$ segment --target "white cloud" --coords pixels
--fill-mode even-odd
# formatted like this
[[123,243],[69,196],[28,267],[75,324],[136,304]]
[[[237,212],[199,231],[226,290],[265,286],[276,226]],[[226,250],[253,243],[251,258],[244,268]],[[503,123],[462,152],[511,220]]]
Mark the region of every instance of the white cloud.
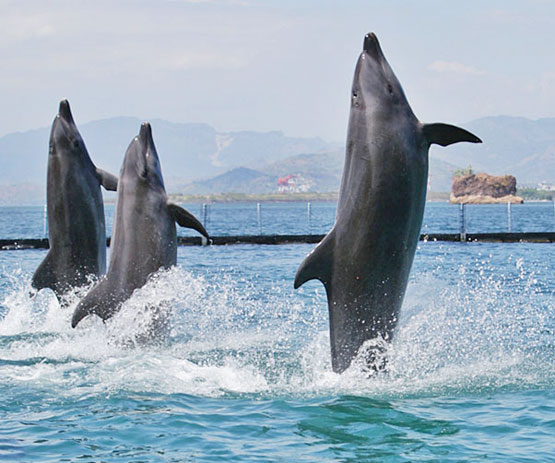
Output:
[[437,72],[449,72],[461,74],[480,75],[486,74],[485,71],[482,71],[472,66],[465,65],[465,64],[454,61],[445,61],[437,60],[426,67],[430,70]]

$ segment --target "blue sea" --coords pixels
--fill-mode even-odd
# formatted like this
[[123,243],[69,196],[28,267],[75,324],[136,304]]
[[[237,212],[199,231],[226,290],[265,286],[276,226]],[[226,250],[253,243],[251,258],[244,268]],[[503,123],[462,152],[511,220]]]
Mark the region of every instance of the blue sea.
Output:
[[[70,327],[71,312],[87,288],[76,288],[61,307],[53,293],[46,289],[30,298],[30,276],[47,252],[43,250],[0,251],[0,462],[555,462],[555,244],[517,244],[420,242],[395,337],[389,349],[389,371],[370,377],[353,367],[339,376],[331,371],[326,297],[322,284],[313,281],[294,291],[294,271],[313,245],[245,245],[178,248],[178,267],[160,273],[134,295],[108,324],[88,318],[75,330]],[[206,224],[210,234],[326,233],[335,217],[335,203],[234,204],[186,205]],[[44,208],[0,208],[0,238],[39,238],[45,236]],[[555,231],[554,203],[533,203],[511,206],[511,231]],[[508,231],[507,205],[467,206],[466,232]],[[422,231],[454,233],[459,231],[459,207],[443,203],[428,203]],[[168,338],[142,342],[151,315],[144,306],[161,303],[171,313]],[[107,206],[107,224],[110,231],[114,207]]]

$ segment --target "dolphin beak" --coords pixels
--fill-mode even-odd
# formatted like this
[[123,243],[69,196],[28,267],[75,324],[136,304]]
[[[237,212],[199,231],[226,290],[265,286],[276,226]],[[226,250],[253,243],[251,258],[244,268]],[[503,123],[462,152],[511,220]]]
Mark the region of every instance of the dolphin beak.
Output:
[[143,122],[141,126],[139,136],[140,140],[146,145],[150,145],[152,142],[152,131],[150,123],[146,122]]
[[74,123],[69,103],[67,99],[62,99],[59,105],[59,109],[58,114],[62,119],[70,123]]
[[156,149],[152,135],[152,131],[150,123],[144,122],[141,126],[138,138],[141,145],[144,157],[147,158],[152,155],[154,158],[158,159],[158,157]]
[[155,152],[154,142],[152,136],[152,131],[150,123],[144,122],[141,126],[139,136],[139,140],[143,148],[144,156],[148,157],[150,153],[154,150]]
[[376,35],[373,32],[366,34],[364,39],[363,50],[365,52],[372,57],[376,59],[382,58],[383,54]]

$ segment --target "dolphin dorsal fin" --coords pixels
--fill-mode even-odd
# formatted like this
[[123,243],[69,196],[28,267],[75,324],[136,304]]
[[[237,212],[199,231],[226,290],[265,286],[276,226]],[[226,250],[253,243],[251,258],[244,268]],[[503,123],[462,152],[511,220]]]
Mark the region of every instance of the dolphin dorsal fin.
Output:
[[475,143],[481,143],[481,140],[473,134],[461,128],[452,125],[441,123],[432,123],[422,125],[422,132],[425,138],[428,140],[429,144],[438,144],[442,146],[447,146],[454,143],[465,141]]
[[306,257],[299,267],[296,274],[294,282],[295,290],[307,281],[314,279],[318,279],[327,287],[331,280],[333,256],[335,238],[335,233],[332,229],[324,238]]
[[181,226],[186,228],[190,228],[196,230],[208,239],[210,239],[208,234],[204,226],[189,212],[183,208],[172,202],[168,202],[167,205],[170,214],[177,223]]

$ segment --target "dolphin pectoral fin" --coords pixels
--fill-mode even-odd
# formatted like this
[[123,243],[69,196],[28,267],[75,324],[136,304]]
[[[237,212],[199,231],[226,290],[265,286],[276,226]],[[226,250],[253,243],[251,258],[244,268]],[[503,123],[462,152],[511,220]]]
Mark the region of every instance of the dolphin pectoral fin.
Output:
[[96,172],[100,180],[100,184],[103,185],[106,190],[113,191],[117,191],[118,177],[108,172],[98,168],[97,167]]
[[324,237],[324,238],[307,256],[298,268],[294,282],[294,289],[298,288],[307,281],[314,279],[319,279],[326,287],[331,279],[334,245],[334,238],[335,234],[333,230]]
[[75,328],[82,319],[90,315],[95,314],[105,320],[113,314],[113,311],[108,310],[106,302],[103,303],[102,297],[103,291],[101,291],[102,286],[102,282],[96,286],[79,302],[74,311],[71,322],[72,328]]
[[179,225],[186,228],[190,228],[196,230],[208,239],[209,239],[209,236],[203,225],[189,212],[183,208],[179,206],[174,203],[168,202],[167,204],[170,214]]
[[87,316],[91,314],[95,313],[95,304],[90,303],[90,299],[91,294],[90,293],[82,300],[81,300],[75,309],[72,318],[71,325],[74,329],[80,321]]
[[80,302],[79,304],[76,308],[73,314],[71,324],[72,328],[75,328],[80,321],[87,316],[92,313],[95,313],[87,307],[84,307]]
[[35,271],[33,275],[31,284],[33,288],[37,290],[37,291],[45,288],[49,288],[55,291],[57,278],[56,277],[52,263],[52,257],[50,251],[49,251],[44,259],[39,266]]
[[438,144],[442,146],[447,146],[454,143],[465,141],[465,142],[482,143],[481,139],[466,130],[452,125],[441,123],[434,123],[430,124],[423,124],[422,131],[424,136],[430,144]]

